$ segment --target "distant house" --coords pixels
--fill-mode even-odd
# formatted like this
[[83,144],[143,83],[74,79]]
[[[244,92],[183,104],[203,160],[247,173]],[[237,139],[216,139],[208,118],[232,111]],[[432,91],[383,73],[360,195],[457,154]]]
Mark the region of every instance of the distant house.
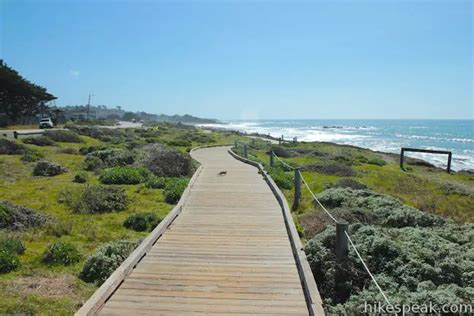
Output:
[[81,120],[86,120],[87,118],[92,119],[97,119],[96,112],[91,110],[88,115],[87,110],[83,110],[73,111],[68,110],[64,112],[64,116],[66,120],[74,120],[72,121]]

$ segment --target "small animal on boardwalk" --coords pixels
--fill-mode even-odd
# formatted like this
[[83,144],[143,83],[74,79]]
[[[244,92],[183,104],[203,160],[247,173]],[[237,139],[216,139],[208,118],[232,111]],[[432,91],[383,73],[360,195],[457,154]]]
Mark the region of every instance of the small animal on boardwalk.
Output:
[[227,172],[225,169],[224,171],[220,171],[218,174],[219,176],[223,176],[227,174]]

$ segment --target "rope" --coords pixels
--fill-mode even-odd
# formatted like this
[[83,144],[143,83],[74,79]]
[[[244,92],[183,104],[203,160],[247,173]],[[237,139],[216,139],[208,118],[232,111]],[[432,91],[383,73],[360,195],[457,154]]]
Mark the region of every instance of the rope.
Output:
[[335,223],[339,223],[338,222],[334,216],[327,210],[317,198],[310,188],[300,171],[298,171],[303,182],[314,199],[327,214]]
[[285,166],[291,170],[294,170],[295,168],[291,166],[282,160],[275,154],[273,152],[274,157],[276,157],[278,161],[279,161]]
[[355,252],[362,263],[365,269],[373,281],[380,292],[384,298],[388,305],[392,305],[383,291],[374,277],[368,268],[354,244],[346,230],[344,232],[348,239]]

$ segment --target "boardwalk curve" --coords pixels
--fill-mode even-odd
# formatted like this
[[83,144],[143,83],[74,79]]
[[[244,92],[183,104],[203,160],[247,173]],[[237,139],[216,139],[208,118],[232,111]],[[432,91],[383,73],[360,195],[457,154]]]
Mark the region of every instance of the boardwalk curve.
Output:
[[114,273],[119,281],[115,282],[113,275],[79,311],[78,315],[98,314],[103,315],[202,315],[206,314],[279,315],[323,315],[321,302],[306,261],[298,238],[296,242],[294,224],[289,222],[278,196],[259,173],[259,169],[236,159],[228,151],[230,147],[211,147],[192,151],[193,158],[202,163],[178,205],[159,227],[155,229],[144,243],[127,260],[135,260],[130,266]]

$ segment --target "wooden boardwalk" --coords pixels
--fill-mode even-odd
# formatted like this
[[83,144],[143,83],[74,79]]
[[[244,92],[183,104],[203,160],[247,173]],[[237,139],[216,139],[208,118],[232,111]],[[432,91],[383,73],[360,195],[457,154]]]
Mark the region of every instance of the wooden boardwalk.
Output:
[[[282,209],[271,189],[256,168],[235,159],[228,152],[229,147],[211,147],[194,151],[193,155],[202,165],[190,188],[179,214],[99,310],[100,315],[177,315],[232,314],[309,315],[308,295],[305,291],[290,239]],[[218,174],[225,170],[225,175]]]

